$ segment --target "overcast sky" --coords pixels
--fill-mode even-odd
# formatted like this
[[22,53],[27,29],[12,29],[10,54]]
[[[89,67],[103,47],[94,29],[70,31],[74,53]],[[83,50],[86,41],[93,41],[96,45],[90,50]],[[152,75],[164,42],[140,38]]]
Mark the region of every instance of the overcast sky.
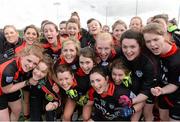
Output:
[[144,24],[147,18],[156,14],[167,13],[171,20],[174,16],[178,21],[178,16],[180,13],[180,0],[0,0],[0,12],[1,10],[0,28],[3,28],[6,24],[11,24],[15,25],[19,30],[30,24],[34,24],[39,27],[42,20],[47,19],[52,21],[57,24],[63,20],[67,20],[70,16],[71,12],[76,11],[80,14],[81,22],[82,27],[86,28],[86,21],[90,18],[95,18],[99,20],[103,25],[107,23],[110,27],[116,20],[121,19],[125,21],[128,26],[129,24],[129,19],[136,15],[142,17]]

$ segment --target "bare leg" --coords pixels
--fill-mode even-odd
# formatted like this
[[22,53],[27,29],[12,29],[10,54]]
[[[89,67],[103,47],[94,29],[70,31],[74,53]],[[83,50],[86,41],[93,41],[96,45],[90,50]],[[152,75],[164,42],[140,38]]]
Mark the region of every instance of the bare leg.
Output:
[[160,119],[162,121],[169,121],[169,110],[167,109],[160,109],[159,107]]
[[8,104],[11,110],[11,116],[10,114],[11,121],[17,121],[19,118],[21,110],[22,112],[22,107],[21,98],[13,102],[8,102]]
[[146,102],[143,110],[143,114],[146,122],[147,121],[151,121],[152,122],[153,120],[153,110],[154,104],[148,104]]
[[0,110],[0,121],[10,121],[9,115],[9,111],[7,107],[6,109]]
[[73,114],[74,110],[76,106],[76,105],[75,101],[74,101],[69,98],[68,98],[65,105],[63,116],[63,121],[71,121],[71,118]]

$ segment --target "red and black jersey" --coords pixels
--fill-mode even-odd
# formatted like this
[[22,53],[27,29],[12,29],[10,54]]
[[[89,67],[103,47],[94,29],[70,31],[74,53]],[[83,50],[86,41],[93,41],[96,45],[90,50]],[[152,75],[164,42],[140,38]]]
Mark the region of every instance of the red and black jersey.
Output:
[[[161,69],[162,76],[161,79],[160,86],[162,87],[170,83],[177,85],[175,86],[180,86],[180,52],[179,48],[177,48],[176,44],[173,44],[171,50],[165,54],[164,55],[160,55]],[[175,100],[177,100],[177,98],[180,102],[180,89],[179,87],[177,91],[168,96],[174,99]]]
[[31,73],[30,72],[26,73],[23,72],[20,62],[20,58],[14,58],[0,65],[0,91],[1,93],[0,94],[2,94],[2,90],[1,87],[7,86],[8,85],[12,83],[15,83],[23,81],[29,79],[31,77]]
[[98,119],[94,121],[101,121],[105,120],[117,121],[121,121],[124,119],[119,116],[119,110],[122,109],[123,106],[118,102],[120,96],[125,95],[131,98],[131,96],[132,92],[125,88],[120,85],[118,86],[115,85],[111,82],[109,82],[109,87],[107,92],[102,94],[98,94],[92,87],[89,91],[89,99],[90,101],[94,101],[94,112],[96,117],[92,117]]
[[45,51],[44,52],[49,55],[50,55],[53,60],[57,60],[59,57],[61,53],[61,47],[62,49],[61,41],[59,40],[57,40],[57,46],[55,47],[51,44],[50,44],[47,42],[43,43],[43,48],[45,48]]
[[116,40],[113,36],[113,39],[114,47],[119,48],[121,47],[120,42],[120,40]]
[[79,61],[77,56],[72,63],[67,63],[62,55],[61,55],[55,63],[54,67],[55,66],[57,66],[61,64],[66,64],[71,67],[72,71],[75,73],[79,67]]
[[161,65],[162,78],[161,80],[164,85],[167,85],[169,83],[176,84],[174,85],[180,86],[180,67],[179,69],[180,65],[180,51],[175,44],[173,44],[171,50],[167,53],[163,55],[160,55]]
[[90,84],[89,74],[85,74],[81,68],[79,68],[76,73],[75,76],[77,83],[77,90],[80,95],[85,95],[89,89],[91,85]]
[[25,46],[25,42],[20,38],[19,38],[17,43],[14,45],[15,44],[11,44],[7,42],[4,43],[4,50],[3,48],[4,52],[1,54],[0,55],[0,64],[1,64],[13,58],[15,55],[16,54],[23,50]]
[[99,62],[98,65],[102,67],[102,68],[108,72],[109,72],[109,64],[114,60],[120,57],[120,50],[118,49],[114,49],[114,47],[111,51],[111,53],[106,61],[101,60],[97,53],[96,52],[97,58],[97,62]]

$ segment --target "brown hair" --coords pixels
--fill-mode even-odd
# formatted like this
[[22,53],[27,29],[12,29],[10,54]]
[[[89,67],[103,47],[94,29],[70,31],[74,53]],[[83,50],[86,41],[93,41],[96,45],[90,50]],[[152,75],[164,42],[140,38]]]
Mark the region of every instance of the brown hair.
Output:
[[168,18],[169,20],[168,14],[160,14],[153,16],[152,21],[156,20],[154,19],[159,19],[159,18],[164,20],[166,23],[167,25],[168,23]]
[[80,29],[80,25],[79,21],[73,18],[70,18],[66,23],[66,28],[69,23],[73,23],[77,24],[79,29]]
[[130,23],[131,25],[131,21],[134,19],[139,19],[142,26],[143,24],[141,17],[137,16],[133,17],[132,17],[130,21]]
[[71,67],[65,64],[61,64],[57,65],[53,67],[53,71],[56,77],[57,77],[57,75],[59,72],[62,73],[67,71],[71,73],[73,76],[73,72],[71,68]]
[[143,34],[147,33],[151,33],[163,36],[165,36],[165,41],[169,43],[169,44],[173,44],[172,43],[170,40],[170,38],[167,33],[164,29],[162,25],[157,23],[151,23],[147,25],[143,28],[142,32]]
[[38,38],[39,36],[39,31],[36,27],[36,26],[32,24],[33,25],[30,25],[26,26],[24,30],[24,35],[28,29],[31,28],[35,30]]
[[13,25],[5,25],[3,29],[3,34],[6,28],[12,28],[17,32],[18,32],[15,26]]
[[81,56],[88,58],[89,58],[94,62],[92,63],[97,64],[96,57],[94,50],[90,47],[85,47],[81,49],[80,52],[79,56],[83,55]]
[[52,58],[47,54],[44,54],[42,60],[39,62],[42,62],[46,64],[48,72],[48,77],[51,78],[53,77],[53,69],[52,71],[53,62]]
[[75,11],[71,13],[71,19],[73,16],[77,16],[79,22],[80,22],[80,18],[77,12]]
[[112,30],[114,30],[117,25],[121,25],[124,26],[125,29],[127,29],[127,26],[125,22],[121,20],[119,20],[115,21],[115,22],[112,26]]
[[125,65],[124,63],[121,59],[117,59],[113,61],[110,65],[110,71],[111,71],[114,69],[112,68],[121,69],[125,72],[125,75],[127,75],[131,72],[130,71]]

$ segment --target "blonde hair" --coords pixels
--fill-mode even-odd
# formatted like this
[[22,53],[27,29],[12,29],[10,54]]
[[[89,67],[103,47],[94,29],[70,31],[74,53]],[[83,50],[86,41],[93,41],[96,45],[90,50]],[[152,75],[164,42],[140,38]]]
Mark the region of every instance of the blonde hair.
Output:
[[70,44],[74,44],[75,47],[77,52],[77,55],[79,55],[81,47],[80,46],[80,42],[76,39],[72,37],[68,37],[68,38],[62,41],[62,50],[66,45]]
[[27,56],[32,54],[33,55],[38,56],[36,57],[40,58],[41,61],[43,58],[43,53],[44,49],[43,49],[42,45],[37,42],[33,43],[32,45],[28,45],[21,51],[15,56],[20,57],[22,57]]
[[[105,40],[110,42],[112,47],[114,44],[113,43],[113,39],[111,34],[106,32],[102,32],[98,34],[96,38],[96,42],[101,40],[105,41]],[[103,43],[103,42],[102,41],[102,43]]]
[[165,38],[165,41],[169,43],[170,44],[172,44],[172,42],[171,42],[169,37],[166,31],[161,24],[155,23],[149,23],[149,24],[145,26],[142,30],[142,32],[143,34],[148,33],[156,34],[162,36],[166,37]]

